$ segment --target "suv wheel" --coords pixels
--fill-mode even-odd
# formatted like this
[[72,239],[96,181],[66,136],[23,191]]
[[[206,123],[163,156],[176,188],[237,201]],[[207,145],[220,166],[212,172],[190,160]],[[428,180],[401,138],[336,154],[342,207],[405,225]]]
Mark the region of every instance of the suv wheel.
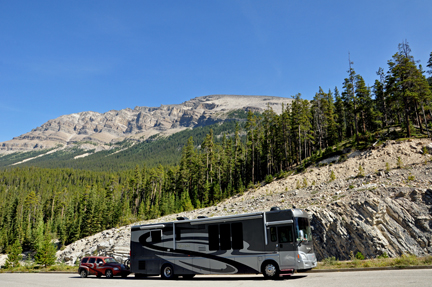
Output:
[[108,269],[105,274],[106,278],[113,278],[113,274],[112,270]]
[[83,278],[87,278],[88,274],[86,270],[84,269],[83,268],[80,272],[80,277]]

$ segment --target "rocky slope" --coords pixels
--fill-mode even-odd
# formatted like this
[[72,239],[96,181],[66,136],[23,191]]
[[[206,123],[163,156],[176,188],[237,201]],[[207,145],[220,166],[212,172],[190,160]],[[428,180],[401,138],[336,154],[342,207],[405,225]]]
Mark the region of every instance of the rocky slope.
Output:
[[[175,214],[154,220],[134,224],[169,221],[175,220],[176,216],[186,216],[192,219],[204,214],[209,217],[269,210],[272,206],[304,208],[311,214],[315,251],[319,260],[331,256],[341,259],[348,259],[351,253],[361,252],[367,257],[375,257],[385,252],[390,256],[397,256],[407,252],[418,255],[432,254],[432,156],[423,153],[423,147],[427,147],[432,154],[432,144],[430,140],[413,140],[403,142],[397,141],[389,141],[382,145],[366,151],[350,153],[347,160],[339,163],[328,164],[322,163],[320,167],[309,168],[305,172],[272,182],[229,199],[215,206],[180,214]],[[130,225],[116,229],[111,229],[83,239],[73,243],[57,253],[58,260],[70,264],[86,254],[99,254],[115,256],[118,260],[126,259],[129,251]],[[362,176],[358,166],[362,165],[364,176]],[[331,180],[332,170],[336,178]],[[399,163],[403,168],[397,167],[399,157]]]
[[102,114],[90,111],[61,116],[51,120],[27,133],[0,144],[0,153],[6,153],[56,147],[59,144],[65,146],[78,142],[92,142],[92,150],[96,144],[98,150],[110,148],[105,144],[124,140],[125,138],[140,139],[145,139],[155,134],[169,134],[189,128],[211,124],[227,120],[229,112],[235,110],[242,110],[263,111],[269,106],[277,113],[281,113],[282,105],[290,103],[293,99],[265,96],[211,95],[192,99],[181,104],[165,105],[158,107],[135,107],[134,109],[112,110]]

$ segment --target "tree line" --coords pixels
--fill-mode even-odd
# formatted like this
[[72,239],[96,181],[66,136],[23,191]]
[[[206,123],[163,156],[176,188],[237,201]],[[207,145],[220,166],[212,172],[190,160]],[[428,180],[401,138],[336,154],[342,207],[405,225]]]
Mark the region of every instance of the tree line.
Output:
[[[315,163],[324,155],[337,152],[346,141],[359,147],[366,142],[376,141],[383,132],[389,131],[389,127],[400,127],[407,138],[415,134],[431,137],[432,123],[432,78],[426,78],[425,73],[411,55],[408,42],[399,44],[398,50],[388,62],[388,70],[378,69],[377,74],[378,78],[372,86],[367,86],[362,76],[356,73],[350,60],[341,93],[337,87],[326,92],[320,87],[312,100],[303,100],[300,94],[295,95],[290,105],[283,106],[281,114],[277,114],[269,107],[261,114],[248,112],[244,126],[237,124],[233,133],[225,134],[216,142],[212,128],[199,143],[191,136],[183,146],[179,163],[175,165],[148,167],[141,165],[129,170],[113,172],[100,172],[72,169],[29,167],[18,167],[0,170],[0,252],[11,252],[19,247],[39,253],[52,238],[57,238],[60,245],[70,244],[76,240],[110,228],[165,215],[213,205],[260,183],[272,181],[274,177],[283,177],[294,171],[301,171],[309,164]],[[432,52],[426,68],[432,73]]]

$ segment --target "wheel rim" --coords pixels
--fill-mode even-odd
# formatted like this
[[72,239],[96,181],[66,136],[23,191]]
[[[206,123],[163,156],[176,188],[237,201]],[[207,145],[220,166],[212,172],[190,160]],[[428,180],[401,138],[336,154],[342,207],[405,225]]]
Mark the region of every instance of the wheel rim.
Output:
[[106,273],[106,277],[111,278],[112,277],[112,273],[109,269]]
[[165,277],[167,278],[171,278],[173,274],[172,268],[169,266],[167,266],[165,267],[163,272]]
[[87,277],[85,276],[87,275],[85,270],[82,270],[81,273],[81,277],[83,278]]
[[276,267],[272,264],[267,264],[265,267],[265,273],[268,277],[272,277],[275,276],[275,275],[277,271]]

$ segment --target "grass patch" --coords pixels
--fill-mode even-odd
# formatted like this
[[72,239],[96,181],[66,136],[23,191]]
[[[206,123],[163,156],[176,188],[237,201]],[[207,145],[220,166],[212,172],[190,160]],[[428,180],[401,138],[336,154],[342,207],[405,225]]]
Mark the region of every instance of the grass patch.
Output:
[[79,267],[75,266],[71,266],[63,263],[56,264],[46,267],[42,267],[44,266],[32,263],[31,263],[29,264],[24,264],[17,267],[11,268],[2,268],[0,269],[0,273],[9,272],[26,272],[30,273],[49,272],[77,272]]
[[362,260],[358,258],[353,258],[353,260],[345,261],[340,261],[333,257],[326,258],[319,262],[316,269],[338,269],[361,268],[368,268],[373,267],[377,268],[382,267],[389,267],[402,268],[410,266],[432,266],[432,256],[418,257],[414,255],[409,254],[405,254],[401,256],[396,258],[389,258],[385,256],[379,256],[374,259],[368,259]]

